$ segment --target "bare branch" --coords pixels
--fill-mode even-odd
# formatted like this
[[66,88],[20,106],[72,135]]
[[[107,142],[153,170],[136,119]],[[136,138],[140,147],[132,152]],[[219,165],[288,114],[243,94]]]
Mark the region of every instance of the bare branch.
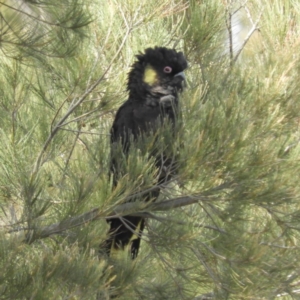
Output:
[[228,14],[228,16],[226,16],[226,21],[225,19],[227,30],[228,30],[229,40],[229,46],[230,60],[234,59],[233,58],[233,44],[232,27],[232,14],[227,7],[226,9]]
[[260,20],[262,13],[261,11],[256,21],[254,22],[250,13],[249,9],[245,6],[245,9],[247,13],[248,18],[252,24],[252,28],[251,28],[243,42],[241,47],[240,48],[237,52],[232,62],[233,65],[237,60],[239,56],[255,31],[259,30],[258,24]]

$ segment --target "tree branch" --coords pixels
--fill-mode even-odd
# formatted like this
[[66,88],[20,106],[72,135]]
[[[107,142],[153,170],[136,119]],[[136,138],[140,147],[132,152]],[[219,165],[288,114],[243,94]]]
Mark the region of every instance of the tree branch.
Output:
[[[72,217],[57,223],[50,225],[44,227],[40,229],[33,229],[28,232],[24,241],[26,243],[31,243],[38,239],[43,239],[55,234],[59,234],[65,231],[88,223],[102,218],[108,219],[125,216],[129,214],[132,216],[138,216],[152,218],[162,221],[163,219],[152,214],[148,212],[142,211],[137,211],[137,202],[128,202],[130,203],[125,203],[118,206],[107,216],[104,215],[100,208],[95,208],[90,211],[85,213],[78,216]],[[197,203],[199,201],[209,201],[212,199],[210,197],[201,195],[196,195],[194,196],[189,196],[181,197],[157,203],[146,204],[148,205],[142,209],[147,209],[147,211],[165,211]],[[139,204],[145,204],[144,202]]]

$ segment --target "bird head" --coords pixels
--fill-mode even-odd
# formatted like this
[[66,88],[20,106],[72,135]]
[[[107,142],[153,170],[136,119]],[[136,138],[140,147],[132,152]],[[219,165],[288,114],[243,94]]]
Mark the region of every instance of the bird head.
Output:
[[133,65],[128,77],[128,83],[127,87],[130,93],[130,99],[141,101],[145,99],[145,96],[149,95],[160,97],[167,95],[177,95],[177,93],[182,91],[185,79],[183,71],[187,68],[187,62],[182,52],[178,52],[173,49],[169,49],[163,47],[147,48],[144,53],[137,55],[137,60]]

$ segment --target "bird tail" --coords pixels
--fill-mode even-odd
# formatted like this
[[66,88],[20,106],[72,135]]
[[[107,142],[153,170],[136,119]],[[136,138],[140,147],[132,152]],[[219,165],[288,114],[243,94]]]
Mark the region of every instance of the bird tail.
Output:
[[105,243],[106,254],[111,255],[114,250],[123,250],[129,246],[129,250],[131,255],[131,258],[134,259],[137,257],[140,245],[141,235],[144,229],[145,223],[144,218],[131,216],[128,216],[120,218],[114,218],[107,221],[110,223],[109,237]]

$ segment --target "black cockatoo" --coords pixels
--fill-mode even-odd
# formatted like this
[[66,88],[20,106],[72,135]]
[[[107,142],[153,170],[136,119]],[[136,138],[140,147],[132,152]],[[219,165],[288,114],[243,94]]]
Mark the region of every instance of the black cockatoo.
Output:
[[[182,52],[178,52],[173,49],[161,47],[147,48],[144,53],[137,55],[137,60],[133,65],[129,73],[127,87],[129,94],[129,98],[119,109],[117,113],[111,129],[111,171],[114,177],[114,185],[116,185],[118,180],[122,175],[122,171],[118,160],[123,158],[115,154],[115,149],[121,144],[122,150],[126,158],[130,145],[145,135],[150,135],[157,131],[157,127],[161,127],[167,119],[174,131],[179,107],[179,102],[178,94],[182,91],[185,81],[185,77],[183,72],[187,67],[187,62]],[[145,222],[143,218],[129,215],[122,218],[115,218],[107,220],[110,225],[109,236],[106,242],[105,247],[108,255],[112,249],[122,249],[129,244],[130,253],[132,259],[136,258],[140,246],[141,234],[144,228]],[[158,196],[160,192],[160,185],[171,178],[174,167],[174,159],[166,157],[165,153],[157,153],[157,151],[152,153],[155,158],[155,163],[158,169],[157,187],[150,192],[142,195],[138,201],[144,201],[155,200]],[[155,137],[157,142],[159,139],[159,135]],[[173,132],[175,136],[177,132]]]

